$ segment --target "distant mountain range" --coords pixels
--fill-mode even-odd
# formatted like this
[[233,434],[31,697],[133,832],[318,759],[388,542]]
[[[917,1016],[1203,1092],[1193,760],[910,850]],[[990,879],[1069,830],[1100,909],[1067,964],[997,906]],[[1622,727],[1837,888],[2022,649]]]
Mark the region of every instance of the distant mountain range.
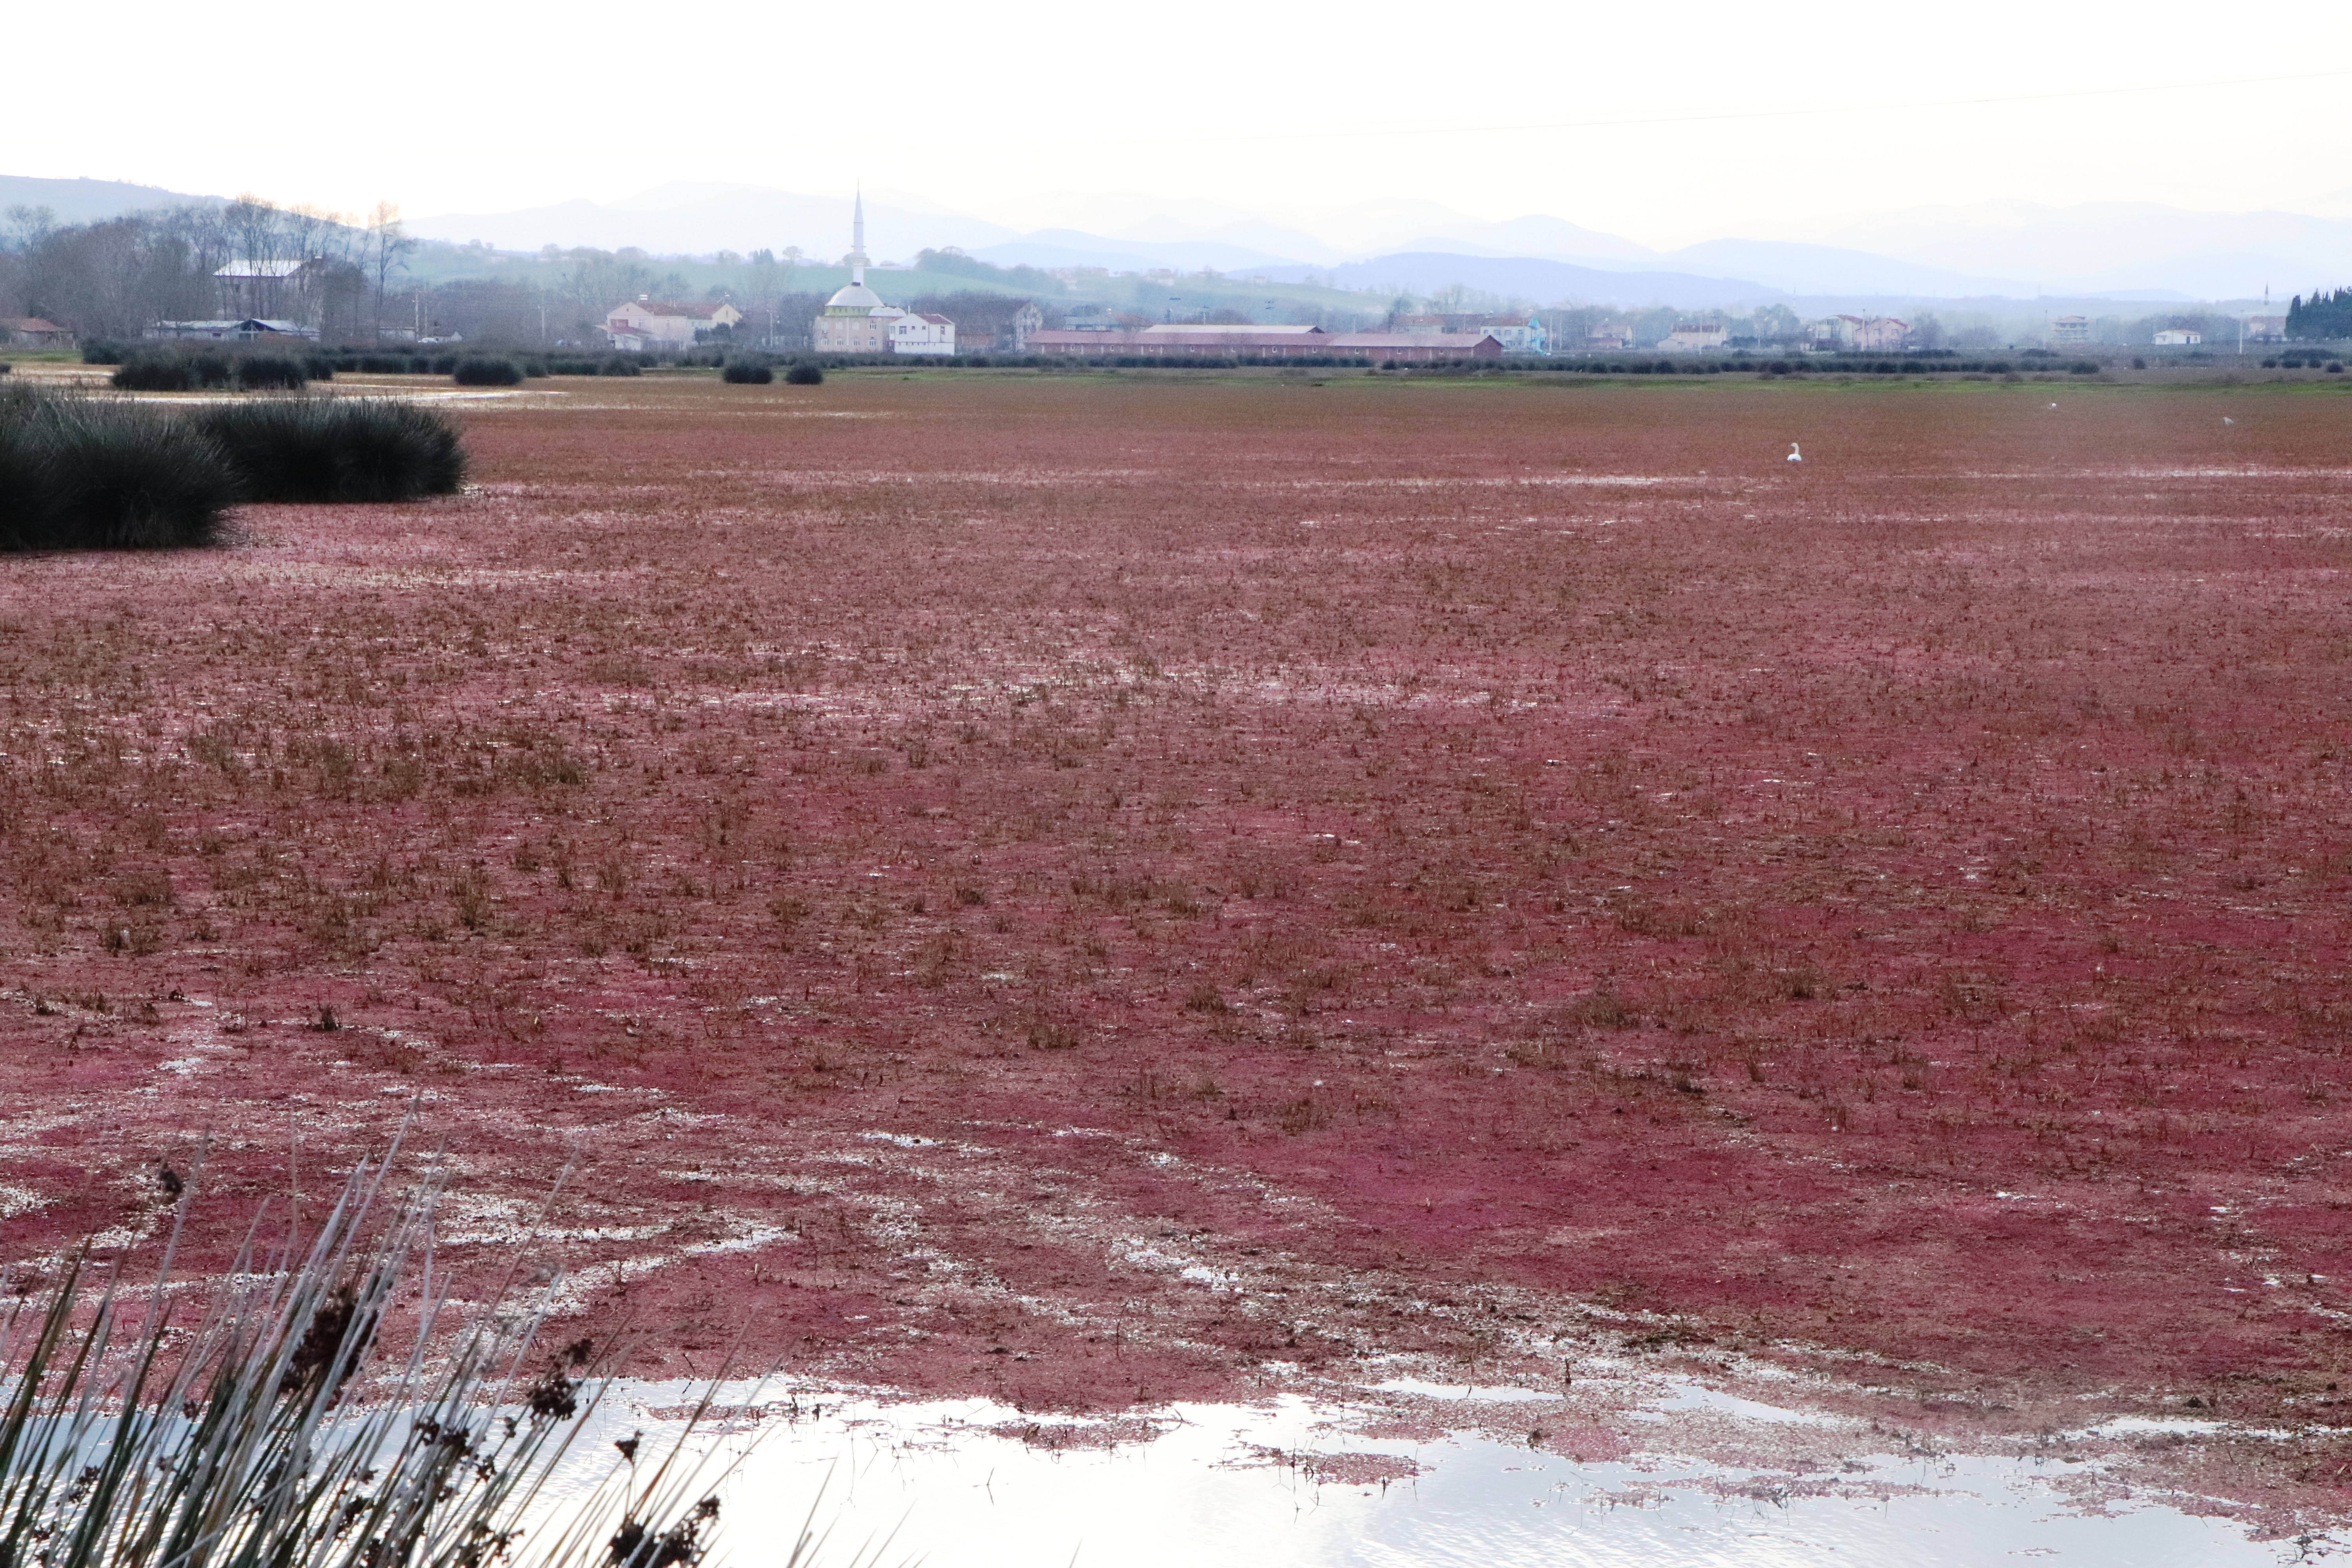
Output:
[[[866,201],[870,251],[879,258],[950,244],[999,265],[1194,270],[1425,290],[1451,282],[1540,300],[1699,307],[1789,296],[1924,300],[2062,298],[2129,302],[2254,298],[2267,286],[2279,297],[2352,280],[2352,190],[2314,198],[2306,210],[2207,215],[2145,205],[2092,204],[2062,208],[2012,201],[1916,209],[1851,219],[1809,239],[1726,237],[1664,251],[1540,214],[1492,223],[1428,202],[1396,200],[1299,213],[1286,223],[1232,205],[1127,195],[1041,197],[973,216],[880,191]],[[822,256],[845,249],[849,201],[748,186],[671,184],[613,204],[577,202],[524,212],[432,217],[413,226],[423,235],[521,249],[551,243],[693,253],[793,244]]]
[[1685,310],[1755,306],[1791,299],[1791,292],[1748,280],[1667,271],[1610,270],[1541,258],[1480,257],[1424,251],[1400,253],[1325,268],[1280,267],[1263,269],[1270,280],[1290,282],[1314,278],[1339,288],[1427,295],[1456,284],[1489,293],[1546,302],[1572,300],[1622,305],[1659,304]]
[[194,196],[155,186],[87,178],[52,179],[0,175],[0,215],[16,206],[48,208],[59,223],[88,223],[150,208],[221,202],[219,196]]
[[[2208,215],[2143,204],[2092,204],[2058,207],[2019,202],[1921,207],[1843,220],[1802,239],[1727,237],[1665,251],[1540,214],[1492,223],[1425,201],[1397,199],[1272,216],[1231,204],[1125,194],[1040,195],[974,216],[895,191],[870,192],[866,205],[870,254],[908,260],[919,248],[953,247],[994,264],[1196,271],[1427,293],[1453,284],[1539,300],[1705,309],[1786,298],[2075,300],[2149,302],[2276,297],[2352,282],[2352,187],[2278,210]],[[848,247],[850,199],[740,184],[678,182],[606,204],[583,200],[501,213],[446,215],[412,221],[417,236],[527,253],[552,244],[685,256],[796,246],[814,257],[836,257]],[[0,205],[47,205],[64,221],[85,221],[142,207],[219,199],[116,182],[0,177]]]
[[[849,249],[853,203],[848,196],[803,195],[744,184],[677,181],[608,204],[579,200],[504,213],[442,216],[414,220],[409,230],[421,237],[461,242],[482,240],[499,249],[534,251],[547,245],[616,249],[633,246],[657,254],[704,254],[797,246],[814,256],[836,257]],[[969,251],[1020,237],[1013,228],[875,192],[866,202],[868,250],[875,258],[910,258],[920,248],[953,246]]]

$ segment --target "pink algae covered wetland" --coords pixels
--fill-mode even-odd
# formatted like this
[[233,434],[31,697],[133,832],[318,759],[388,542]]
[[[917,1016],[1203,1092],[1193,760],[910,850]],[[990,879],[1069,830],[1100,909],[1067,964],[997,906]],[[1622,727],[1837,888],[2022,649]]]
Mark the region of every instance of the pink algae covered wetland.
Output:
[[2347,890],[2352,890],[2352,399],[2321,388],[1839,387],[844,374],[815,389],[656,377],[468,406],[477,489],[412,508],[252,508],[228,549],[0,563],[0,1252],[24,1277],[91,1233],[114,1248],[158,1236],[164,1171],[210,1150],[192,1258],[217,1265],[262,1195],[317,1191],[410,1116],[455,1172],[447,1256],[563,1265],[568,1312],[645,1334],[635,1371],[671,1378],[736,1363],[1074,1413],[1232,1394],[1283,1377],[1551,1382],[1591,1353],[1799,1373],[1815,1401],[1952,1443],[2180,1414],[2294,1434],[2235,1446],[2231,1490],[2340,1511],[2352,1361]]

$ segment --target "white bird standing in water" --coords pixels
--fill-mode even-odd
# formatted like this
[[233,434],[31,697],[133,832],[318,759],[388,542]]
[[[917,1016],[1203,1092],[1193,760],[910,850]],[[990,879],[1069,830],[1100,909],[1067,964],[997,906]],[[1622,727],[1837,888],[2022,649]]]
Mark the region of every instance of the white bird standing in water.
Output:
[[1801,457],[1798,443],[1792,441],[1790,451],[1788,455],[1786,460],[1793,464],[1801,464],[1803,460]]

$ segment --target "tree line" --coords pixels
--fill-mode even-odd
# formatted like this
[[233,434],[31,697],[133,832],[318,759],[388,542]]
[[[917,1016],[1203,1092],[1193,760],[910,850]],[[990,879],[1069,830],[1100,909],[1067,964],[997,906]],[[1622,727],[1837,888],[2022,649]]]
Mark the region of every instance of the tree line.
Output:
[[372,344],[385,337],[457,337],[524,344],[600,346],[598,329],[612,308],[642,295],[663,300],[730,299],[759,321],[762,338],[771,321],[788,337],[795,322],[802,337],[824,297],[791,289],[803,260],[796,251],[727,254],[696,263],[656,258],[641,249],[546,248],[528,258],[411,237],[390,203],[360,219],[248,195],[223,204],[193,204],[79,224],[60,224],[47,208],[13,207],[0,216],[0,316],[44,318],[90,340],[135,340],[156,321],[215,319],[224,308],[215,271],[233,260],[321,262],[312,296],[324,342]]
[[2285,331],[2289,339],[2330,340],[2352,338],[2352,288],[2339,288],[2327,294],[2315,290],[2307,300],[2299,294],[2291,300],[2287,315]]
[[382,317],[388,291],[416,243],[404,233],[397,208],[384,203],[362,220],[301,205],[283,207],[257,195],[217,204],[194,204],[79,224],[59,224],[47,207],[12,206],[0,225],[0,314],[48,319],[85,338],[136,337],[155,321],[213,319],[220,308],[215,271],[234,259],[272,262],[314,259],[324,263],[317,288],[322,331],[340,337],[360,335]]

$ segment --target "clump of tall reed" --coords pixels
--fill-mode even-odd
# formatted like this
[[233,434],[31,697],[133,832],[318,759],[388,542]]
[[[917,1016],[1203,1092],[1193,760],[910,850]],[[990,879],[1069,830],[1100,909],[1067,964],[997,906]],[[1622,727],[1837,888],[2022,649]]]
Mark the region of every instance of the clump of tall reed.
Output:
[[[127,353],[95,345],[84,353],[86,363],[113,363],[119,366],[108,378],[114,390],[147,392],[181,392],[228,388],[245,391],[300,389],[310,382],[333,379],[334,363],[323,355],[254,351],[244,352],[146,350]],[[97,362],[88,359],[91,351],[110,354],[113,357]]]
[[[299,390],[311,379],[331,379],[331,367],[315,366],[307,359],[286,354],[250,353],[237,356],[235,362],[235,384],[242,390]],[[317,369],[326,369],[323,376],[315,374]]]
[[488,357],[467,357],[458,361],[451,374],[455,384],[469,386],[510,386],[518,384],[525,378],[523,369],[511,359]]
[[151,392],[181,392],[228,387],[235,377],[236,368],[227,355],[201,352],[193,353],[139,354],[123,360],[108,380],[115,390]]
[[636,376],[642,373],[639,357],[618,353],[599,356],[553,356],[543,361],[550,374],[565,375]]
[[0,551],[185,547],[215,541],[230,507],[241,501],[342,502],[405,501],[459,489],[467,458],[457,426],[438,412],[392,400],[275,398],[183,409],[8,389],[0,395]]
[[242,496],[241,476],[219,446],[205,436],[156,408],[10,390],[0,397],[0,550],[161,548],[205,544],[215,539],[228,508]]
[[412,404],[384,399],[275,398],[209,406],[195,416],[195,428],[224,452],[243,480],[245,500],[280,502],[379,502],[413,500],[427,495],[455,493],[463,482],[467,458],[457,428],[446,416]]
[[210,1299],[193,1311],[171,1265],[194,1186],[186,1189],[153,1286],[134,1289],[83,1256],[66,1264],[45,1301],[16,1296],[0,1321],[0,1563],[68,1568],[481,1568],[500,1560],[548,1568],[690,1568],[706,1552],[719,1508],[677,1456],[625,1470],[569,1512],[549,1513],[541,1491],[583,1430],[598,1394],[595,1356],[585,1340],[539,1361],[529,1352],[541,1316],[497,1293],[463,1325],[427,1250],[436,1191],[429,1182],[397,1196],[387,1191],[388,1161],[362,1164],[315,1232],[278,1236],[260,1218]]

